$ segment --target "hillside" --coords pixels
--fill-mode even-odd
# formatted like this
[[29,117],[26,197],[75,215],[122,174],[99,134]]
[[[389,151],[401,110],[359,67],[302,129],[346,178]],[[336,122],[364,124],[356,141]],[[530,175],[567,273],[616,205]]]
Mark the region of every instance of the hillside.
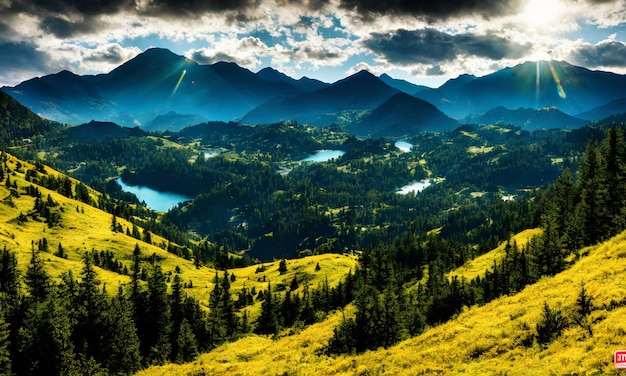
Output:
[[[6,166],[12,171],[9,176],[12,185],[18,187],[9,189],[4,183],[0,185],[0,247],[16,253],[19,268],[24,272],[31,258],[31,244],[36,245],[45,237],[49,250],[44,260],[47,271],[55,278],[71,269],[76,277],[82,269],[82,260],[86,251],[110,251],[123,266],[131,268],[133,248],[138,244],[144,259],[149,260],[152,255],[156,255],[165,274],[170,275],[179,267],[182,281],[193,286],[185,289],[186,293],[200,301],[202,305],[207,306],[208,294],[213,287],[216,270],[208,267],[196,268],[193,261],[175,255],[166,251],[169,241],[155,234],[151,235],[152,245],[126,234],[126,230],[133,228],[133,224],[119,217],[115,219],[124,232],[111,231],[112,215],[78,200],[65,197],[59,193],[26,180],[26,175],[38,168],[9,154]],[[295,277],[302,283],[306,281],[313,289],[326,282],[331,286],[335,286],[349,270],[354,269],[357,262],[354,257],[331,254],[327,254],[287,261],[288,271],[281,275],[278,270],[278,262],[265,263],[263,272],[257,272],[258,265],[228,271],[237,277],[232,284],[232,292],[235,296],[245,286],[249,289],[261,290],[267,288],[267,283],[272,282],[278,291]],[[32,185],[39,190],[44,201],[48,195],[59,205],[53,209],[60,217],[57,225],[50,227],[41,216],[31,216],[36,198],[27,194],[26,188]],[[98,276],[108,287],[109,293],[116,293],[118,285],[126,285],[131,281],[129,276],[97,268]],[[41,165],[45,173],[38,174],[65,178],[65,176],[47,166]],[[247,308],[252,318],[256,317],[260,301]],[[91,199],[97,202],[100,193],[89,189]],[[64,257],[55,256],[60,243],[64,251]],[[27,220],[17,220],[21,213]],[[70,178],[74,186],[80,182]],[[315,271],[317,264],[321,271]],[[138,227],[139,232],[143,233],[143,229]]]
[[[622,336],[626,329],[623,317],[626,312],[626,246],[626,233],[622,233],[602,244],[584,249],[582,259],[567,270],[553,277],[545,278],[514,295],[497,299],[481,307],[471,307],[449,322],[427,330],[423,334],[405,341],[391,348],[372,351],[356,356],[323,356],[318,352],[328,342],[343,314],[350,315],[351,309],[337,313],[324,322],[309,327],[294,335],[272,340],[266,337],[250,336],[202,355],[193,363],[150,368],[137,374],[141,376],[207,374],[215,375],[266,374],[312,374],[343,375],[366,374],[396,375],[403,374],[504,374],[511,375],[620,374],[612,363],[612,354],[624,345]],[[561,311],[569,323],[560,336],[545,348],[532,341],[532,336],[541,317],[544,303]],[[572,322],[573,311],[582,282],[592,298],[592,311],[587,319],[593,335]]]

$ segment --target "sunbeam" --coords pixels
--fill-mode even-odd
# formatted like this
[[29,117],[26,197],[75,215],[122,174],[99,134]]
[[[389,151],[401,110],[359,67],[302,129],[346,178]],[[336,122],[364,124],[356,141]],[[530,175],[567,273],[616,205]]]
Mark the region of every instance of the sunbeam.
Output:
[[173,90],[171,95],[170,98],[174,96],[178,89],[183,79],[187,72],[186,70],[183,70],[179,79]]

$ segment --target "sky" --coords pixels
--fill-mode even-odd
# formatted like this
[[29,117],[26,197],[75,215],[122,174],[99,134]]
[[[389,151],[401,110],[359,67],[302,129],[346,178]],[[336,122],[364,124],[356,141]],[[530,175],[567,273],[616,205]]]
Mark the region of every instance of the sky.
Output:
[[331,83],[365,68],[378,76],[383,73],[418,84],[436,87],[464,73],[480,76],[530,60],[561,60],[591,69],[626,74],[626,0],[306,0],[0,0],[0,86],[12,86],[31,78],[66,70],[79,74],[104,74],[151,47],[163,47],[203,64],[225,61],[234,62],[254,72],[269,66],[296,78],[305,76]]

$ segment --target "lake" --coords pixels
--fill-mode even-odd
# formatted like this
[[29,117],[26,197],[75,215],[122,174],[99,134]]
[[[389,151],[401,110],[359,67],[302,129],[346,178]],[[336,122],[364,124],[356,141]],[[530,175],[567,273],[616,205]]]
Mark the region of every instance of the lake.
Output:
[[326,149],[317,151],[312,155],[299,161],[302,162],[324,162],[328,161],[332,159],[336,159],[344,155],[346,151],[336,150],[324,150]]
[[412,150],[413,146],[412,144],[403,140],[399,140],[394,143],[396,148],[403,152],[409,152]]
[[121,187],[123,191],[135,194],[139,200],[145,202],[148,207],[159,212],[165,212],[182,202],[191,200],[192,198],[180,194],[169,192],[161,192],[145,186],[132,186],[124,183],[120,177],[116,180]]
[[411,183],[400,188],[396,193],[406,195],[412,192],[415,193],[419,193],[434,183],[435,184],[442,182],[445,178],[438,177],[440,178],[426,179]]

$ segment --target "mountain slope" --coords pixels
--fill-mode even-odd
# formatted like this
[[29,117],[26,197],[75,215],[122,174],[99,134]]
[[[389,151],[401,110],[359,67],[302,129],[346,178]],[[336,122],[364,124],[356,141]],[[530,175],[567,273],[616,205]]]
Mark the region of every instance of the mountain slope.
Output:
[[131,126],[145,124],[159,114],[171,111],[184,114],[196,114],[212,120],[228,120],[241,116],[252,109],[276,96],[292,96],[303,92],[299,88],[283,83],[274,83],[232,63],[218,63],[211,65],[201,65],[165,49],[152,48],[142,53],[108,73],[95,76],[78,76],[68,72],[64,72],[27,81],[16,86],[2,88],[32,110],[49,118],[74,124],[84,123],[92,120],[125,122],[120,125]]
[[[354,356],[325,356],[318,353],[332,335],[342,316],[353,314],[351,309],[336,314],[325,321],[306,328],[298,333],[273,340],[267,337],[249,336],[233,343],[224,345],[209,353],[201,355],[194,363],[156,367],[141,371],[138,375],[145,376],[161,374],[175,375],[204,374],[220,375],[241,373],[260,374],[284,373],[350,375],[355,374],[498,374],[518,375],[619,374],[612,362],[613,353],[623,347],[622,335],[626,330],[626,322],[622,319],[626,311],[626,232],[600,245],[585,249],[581,260],[569,269],[553,277],[545,278],[514,295],[497,299],[481,307],[473,307],[460,314],[457,318],[388,349],[381,349]],[[582,282],[593,299],[593,309],[590,319],[593,336],[589,336],[587,331],[571,322],[558,338],[546,348],[527,343],[540,319],[544,303],[559,309],[566,317],[570,316]]]
[[511,68],[506,68],[483,77],[464,76],[437,89],[418,92],[416,96],[434,104],[449,116],[456,118],[460,118],[473,114],[483,113],[498,106],[510,108],[534,108],[555,107],[570,115],[581,113],[623,97],[622,87],[626,87],[626,76],[600,71],[592,71],[563,62],[551,61],[541,61],[539,62],[527,62]]
[[626,113],[626,98],[622,98],[613,101],[607,104],[593,109],[577,115],[580,118],[588,120],[596,120],[605,118],[615,114],[622,113]]
[[0,91],[0,119],[0,141],[8,145],[18,142],[25,138],[29,138],[37,135],[46,133],[55,128],[60,128],[60,125],[40,117],[27,108],[23,106],[16,100],[12,97],[4,92]]
[[283,120],[290,120],[295,119],[301,122],[317,125],[327,125],[337,120],[337,114],[346,111],[361,111],[373,109],[398,92],[367,71],[361,71],[351,76],[336,82],[329,86],[320,90],[299,95],[291,98],[274,100],[256,108],[245,115],[242,119],[242,123],[271,123]]
[[373,137],[388,136],[396,137],[415,134],[426,131],[440,131],[452,129],[459,124],[456,121],[448,117],[440,111],[433,105],[427,102],[409,95],[401,91],[373,110],[369,114],[365,116],[357,123],[347,126],[348,130],[358,135],[363,136],[372,135]]
[[[80,275],[84,253],[90,251],[110,251],[119,262],[130,270],[134,246],[139,245],[144,261],[155,255],[166,274],[180,270],[179,276],[185,283],[192,282],[185,292],[207,306],[209,289],[213,287],[216,269],[202,266],[197,268],[192,260],[184,259],[166,251],[167,247],[175,244],[155,234],[151,234],[152,244],[128,236],[126,232],[134,226],[122,218],[115,219],[124,232],[111,231],[112,215],[77,200],[69,198],[35,183],[36,179],[46,176],[62,178],[66,176],[46,166],[39,170],[31,164],[7,154],[8,159],[6,165],[11,172],[10,178],[11,186],[15,184],[17,188],[7,188],[4,180],[0,186],[0,247],[16,253],[19,268],[24,271],[29,263],[32,244],[38,244],[44,237],[48,245],[48,251],[43,258],[47,271],[55,278],[71,269],[75,276]],[[229,270],[230,274],[235,274],[238,279],[230,284],[234,296],[244,288],[260,291],[266,288],[269,281],[278,292],[281,286],[288,286],[295,276],[301,281],[307,281],[314,289],[326,281],[332,288],[351,270],[356,267],[357,261],[355,257],[333,254],[326,254],[287,261],[288,272],[281,274],[278,270],[279,262],[265,263],[262,274],[258,272],[259,265]],[[41,215],[32,215],[35,199],[26,192],[29,186],[37,187],[44,201],[49,197],[57,204],[52,210],[60,215],[59,223],[50,228]],[[111,293],[116,293],[118,285],[129,284],[129,276],[97,268],[99,278],[106,283]],[[247,307],[249,317],[256,319],[262,303],[256,300],[253,305]],[[98,202],[99,192],[89,189],[92,201]],[[60,243],[64,251],[64,257],[55,256]],[[74,186],[78,184],[77,180],[69,178]],[[304,288],[303,284],[297,291],[301,293]],[[143,229],[138,225],[139,232],[143,233]],[[320,271],[315,270],[319,263]],[[26,181],[27,174],[31,177]]]
[[557,128],[562,129],[574,129],[586,125],[588,121],[568,115],[553,107],[549,108],[534,109],[526,108],[520,108],[513,110],[503,107],[497,107],[480,116],[468,116],[463,120],[468,123],[514,125],[528,131]]
[[379,78],[388,85],[392,87],[410,95],[426,89],[431,89],[427,86],[417,85],[412,83],[405,80],[397,79],[393,78],[385,73],[381,75],[380,74]]
[[285,83],[293,86],[305,92],[309,92],[321,89],[330,85],[326,83],[318,80],[307,78],[309,77],[303,77],[297,80],[292,78],[281,72],[272,68],[268,67],[263,69],[256,73],[256,75],[267,80],[271,82],[280,83]]

